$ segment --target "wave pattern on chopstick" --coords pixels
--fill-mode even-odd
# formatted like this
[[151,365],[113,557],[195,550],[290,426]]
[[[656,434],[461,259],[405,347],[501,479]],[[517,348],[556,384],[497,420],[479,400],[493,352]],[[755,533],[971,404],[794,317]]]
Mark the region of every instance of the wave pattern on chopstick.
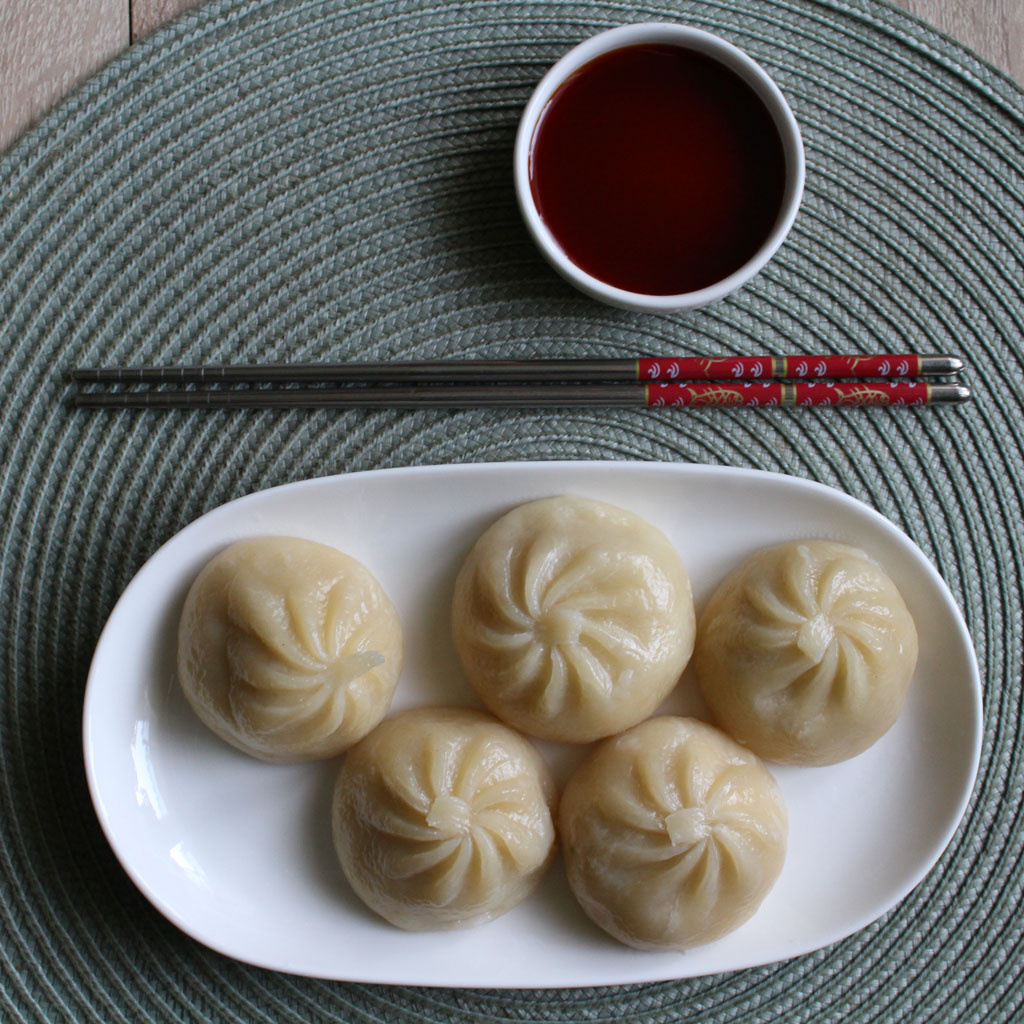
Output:
[[914,354],[880,354],[866,356],[856,355],[693,357],[678,358],[666,357],[650,357],[637,359],[637,379],[642,380],[684,380],[829,378],[912,377],[927,374],[952,373],[962,368],[961,360],[947,356],[925,356]]

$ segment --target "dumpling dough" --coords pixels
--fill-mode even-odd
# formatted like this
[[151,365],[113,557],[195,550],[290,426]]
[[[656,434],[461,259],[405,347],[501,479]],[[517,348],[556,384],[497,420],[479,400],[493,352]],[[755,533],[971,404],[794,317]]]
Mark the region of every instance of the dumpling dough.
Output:
[[782,762],[805,765],[827,765],[847,759],[867,749],[891,727],[901,711],[916,663],[919,646],[914,622],[893,582],[864,552],[841,543],[802,539],[759,551],[726,578],[709,602],[700,619],[695,664],[702,693],[718,725],[763,757]]
[[552,855],[555,837],[551,811],[555,789],[546,767],[528,740],[481,712],[459,708],[421,708],[388,719],[347,754],[338,778],[333,807],[334,840],[341,865],[353,889],[369,907],[397,927],[412,930],[452,929],[482,924],[510,910],[533,892]]
[[752,917],[777,879],[785,857],[788,827],[786,810],[777,784],[759,759],[720,731],[693,718],[662,717],[651,719],[600,745],[569,780],[560,803],[560,834],[570,885],[582,907],[595,923],[622,942],[643,950],[684,950],[722,937]]
[[521,505],[494,523],[476,543],[457,577],[453,606],[453,635],[457,653],[472,686],[495,716],[525,732],[549,740],[587,742],[616,733],[648,717],[675,686],[693,651],[695,620],[688,574],[678,554],[662,532],[632,513],[602,502],[574,497],[554,497]]
[[396,611],[373,575],[361,563],[331,547],[298,538],[270,537],[240,541],[225,549],[203,568],[187,595],[179,627],[178,670],[183,692],[203,722],[220,737],[249,754],[269,761],[299,761],[326,758],[339,754],[369,732],[387,714],[402,666],[402,633]]

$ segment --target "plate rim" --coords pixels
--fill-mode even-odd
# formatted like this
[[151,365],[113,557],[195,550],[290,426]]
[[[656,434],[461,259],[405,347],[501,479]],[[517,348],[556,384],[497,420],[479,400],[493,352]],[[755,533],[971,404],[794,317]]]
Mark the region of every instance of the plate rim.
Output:
[[[90,663],[82,705],[82,748],[90,800],[110,850],[137,889],[160,914],[196,942],[226,957],[255,967],[303,977],[344,982],[439,988],[518,990],[531,991],[604,987],[611,985],[646,984],[726,973],[784,962],[828,947],[858,932],[891,911],[933,871],[963,822],[976,788],[984,737],[984,694],[976,650],[964,614],[947,583],[913,538],[872,506],[834,486],[779,471],[714,464],[635,460],[555,459],[418,464],[340,472],[282,483],[243,494],[204,512],[171,535],[145,558],[113,605],[98,636]],[[954,811],[948,815],[946,827],[929,848],[926,865],[879,914],[871,909],[826,943],[767,960],[755,958],[724,971],[659,973],[639,980],[613,981],[596,985],[592,982],[568,982],[557,987],[488,981],[484,986],[443,980],[435,982],[395,974],[386,980],[360,972],[330,975],[240,952],[204,934],[192,921],[159,894],[119,846],[118,833],[105,808],[103,789],[97,776],[92,733],[101,683],[97,682],[107,647],[140,576],[168,547],[179,544],[185,535],[200,530],[210,519],[225,515],[278,491],[323,487],[367,477],[436,475],[442,472],[488,474],[527,472],[539,468],[555,471],[565,467],[627,469],[674,475],[707,474],[722,478],[771,480],[773,484],[809,491],[850,507],[911,553],[951,611],[970,671],[969,688],[974,716],[969,768]]]

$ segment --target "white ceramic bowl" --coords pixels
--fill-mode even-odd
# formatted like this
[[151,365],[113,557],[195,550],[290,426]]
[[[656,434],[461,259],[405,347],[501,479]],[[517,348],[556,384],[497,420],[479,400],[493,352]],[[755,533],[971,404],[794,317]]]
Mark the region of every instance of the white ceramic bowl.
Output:
[[[586,294],[615,306],[638,311],[660,312],[695,308],[719,300],[745,283],[765,265],[784,240],[795,219],[802,196],[805,176],[804,152],[798,124],[779,88],[761,67],[735,46],[705,31],[669,23],[641,23],[614,28],[586,40],[562,57],[543,77],[530,98],[521,118],[514,150],[514,179],[519,205],[531,234],[545,257],[560,274]],[[765,104],[775,124],[783,146],[786,169],[786,181],[780,210],[774,225],[759,249],[744,265],[720,281],[695,291],[671,295],[642,294],[615,287],[589,274],[570,260],[536,209],[530,182],[530,159],[535,130],[548,102],[565,80],[594,58],[613,50],[643,44],[668,44],[705,54],[737,74]]]

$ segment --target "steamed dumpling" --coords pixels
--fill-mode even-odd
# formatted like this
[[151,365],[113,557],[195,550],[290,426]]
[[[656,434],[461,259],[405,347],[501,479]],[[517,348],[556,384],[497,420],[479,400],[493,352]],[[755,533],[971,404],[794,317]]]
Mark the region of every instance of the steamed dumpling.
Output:
[[395,609],[372,574],[361,563],[331,547],[298,538],[270,537],[240,541],[225,549],[204,567],[188,592],[179,626],[178,669],[183,692],[203,722],[219,736],[248,754],[271,761],[297,761],[327,758],[339,754],[369,732],[387,714],[402,664],[402,633]]
[[597,501],[573,497],[554,497],[521,505],[494,523],[477,542],[462,567],[455,585],[452,620],[455,648],[471,684],[493,714],[524,732],[550,740],[586,742],[616,733],[648,717],[675,686],[691,654],[694,640],[694,613],[688,574],[678,554],[662,532],[631,512]]
[[660,716],[602,743],[571,777],[560,800],[560,835],[570,885],[581,906],[596,924],[622,942],[643,950],[684,950],[722,937],[752,917],[777,879],[785,857],[788,828],[786,810],[777,784],[758,757],[718,730],[695,719]]
[[914,622],[894,583],[866,553],[843,544],[820,540],[802,540],[764,549],[739,566],[718,588],[701,616],[695,661],[701,691],[718,724],[761,756],[782,762],[807,765],[832,764],[863,752],[890,728],[900,713],[917,660],[918,640]]
[[369,907],[397,927],[412,930],[452,929],[481,924],[509,911],[533,891],[552,857],[555,835],[551,812],[555,789],[545,765],[527,740],[484,713],[462,708],[421,708],[388,719],[346,755],[337,783],[333,808],[334,839],[341,865],[353,889]]

